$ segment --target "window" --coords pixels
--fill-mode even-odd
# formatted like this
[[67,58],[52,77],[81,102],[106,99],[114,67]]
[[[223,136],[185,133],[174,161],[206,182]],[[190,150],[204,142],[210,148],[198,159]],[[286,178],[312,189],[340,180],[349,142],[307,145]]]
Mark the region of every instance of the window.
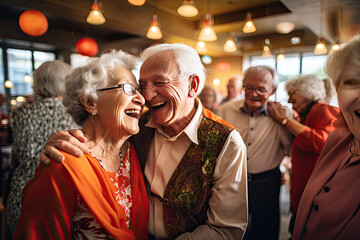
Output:
[[53,61],[57,58],[56,57],[54,53],[45,52],[35,51],[33,52],[34,56],[34,68],[36,69],[42,64],[47,61]]
[[314,55],[311,53],[304,53],[302,59],[302,74],[314,74],[320,77],[321,78],[325,78],[327,77],[324,70],[327,57],[327,55]]
[[32,55],[31,51],[27,50],[11,49],[7,49],[8,60],[8,64],[9,80],[13,82],[13,87],[10,91],[12,96],[29,95],[33,94],[32,83],[24,83],[24,76],[27,74],[31,76],[33,71],[32,64]]
[[272,58],[264,58],[261,56],[253,56],[255,57],[251,57],[251,61],[250,65],[252,66],[256,66],[263,65],[268,66],[275,69],[276,62],[275,58],[271,57]]
[[5,94],[5,90],[4,83],[5,79],[4,75],[4,71],[3,56],[3,50],[4,49],[0,48],[0,93]]
[[75,68],[80,66],[84,63],[86,62],[86,61],[89,57],[79,54],[73,53],[73,55],[72,53],[70,57],[71,59],[71,64],[72,68]]

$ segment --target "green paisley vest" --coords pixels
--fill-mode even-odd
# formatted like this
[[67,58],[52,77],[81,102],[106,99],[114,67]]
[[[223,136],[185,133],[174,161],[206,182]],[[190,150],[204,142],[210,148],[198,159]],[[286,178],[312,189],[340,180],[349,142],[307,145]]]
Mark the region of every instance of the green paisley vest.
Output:
[[[204,107],[203,112],[203,118],[198,129],[198,141],[199,145],[192,143],[175,170],[166,187],[163,198],[152,193],[149,194],[160,200],[163,204],[164,222],[169,239],[173,239],[185,232],[192,232],[197,226],[205,224],[207,217],[207,211],[209,207],[210,190],[211,190],[216,160],[222,149],[224,144],[230,133],[234,128],[228,123],[218,117]],[[154,128],[144,127],[151,117],[150,113],[148,112],[143,114],[140,120],[140,134],[136,135],[132,137],[138,156],[141,165],[143,170],[149,153],[150,147],[155,130]]]

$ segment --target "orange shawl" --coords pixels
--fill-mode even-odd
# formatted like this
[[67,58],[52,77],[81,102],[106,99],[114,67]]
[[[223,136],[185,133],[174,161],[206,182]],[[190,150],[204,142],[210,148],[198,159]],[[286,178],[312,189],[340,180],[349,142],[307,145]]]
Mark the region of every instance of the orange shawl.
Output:
[[149,213],[149,202],[143,177],[136,153],[131,143],[131,177],[132,199],[131,227],[129,230],[126,225],[126,218],[124,210],[115,200],[115,189],[113,183],[106,177],[106,173],[97,160],[87,153],[78,158],[68,154],[64,153],[66,159],[62,164],[52,161],[49,167],[40,164],[37,169],[34,178],[24,187],[22,198],[22,211],[20,217],[19,223],[14,235],[14,239],[71,239],[71,226],[72,220],[77,208],[77,193],[81,196],[99,224],[103,226],[110,235],[116,239],[147,239],[147,228]]

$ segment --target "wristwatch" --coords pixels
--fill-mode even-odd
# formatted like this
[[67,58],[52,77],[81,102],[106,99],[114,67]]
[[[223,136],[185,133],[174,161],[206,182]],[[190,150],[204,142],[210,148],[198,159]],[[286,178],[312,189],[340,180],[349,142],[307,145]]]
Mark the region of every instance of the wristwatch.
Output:
[[285,126],[286,126],[288,122],[288,118],[286,116],[281,122],[282,125]]

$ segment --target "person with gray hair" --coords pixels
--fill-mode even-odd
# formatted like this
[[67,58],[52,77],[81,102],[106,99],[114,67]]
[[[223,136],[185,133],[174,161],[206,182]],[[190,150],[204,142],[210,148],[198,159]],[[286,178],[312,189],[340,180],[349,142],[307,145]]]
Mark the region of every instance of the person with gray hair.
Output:
[[292,164],[290,182],[291,189],[290,194],[292,215],[289,226],[289,232],[292,233],[301,196],[308,180],[324,147],[328,137],[329,133],[335,129],[334,123],[339,114],[339,108],[331,106],[324,102],[330,89],[325,86],[331,84],[330,79],[325,79],[326,82],[315,75],[303,75],[286,82],[285,87],[289,96],[289,103],[291,103],[293,108],[299,115],[299,122],[282,114],[283,107],[279,104],[272,104],[269,109],[269,113],[272,118],[295,136],[292,146],[291,156]]
[[[289,155],[291,143],[293,138],[291,134],[268,115],[269,97],[275,93],[278,85],[277,75],[274,69],[267,66],[255,66],[247,69],[244,74],[244,79],[245,99],[236,101],[231,101],[223,104],[217,110],[218,115],[230,123],[237,127],[247,147],[247,162],[249,214],[249,222],[244,239],[270,239],[277,240],[279,235],[280,219],[279,199],[281,179],[281,175],[279,166],[284,156]],[[292,113],[289,109],[284,109],[284,114],[290,118],[294,117]]]
[[[141,56],[143,63],[140,69],[140,77],[139,82],[141,93],[144,97],[148,111],[142,114],[139,122],[140,132],[132,138],[147,180],[150,198],[149,239],[241,239],[247,226],[247,210],[246,153],[245,146],[238,131],[232,126],[202,106],[201,101],[196,97],[203,87],[205,80],[205,70],[195,49],[183,44],[159,44],[145,49]],[[49,162],[49,158],[55,159],[64,158],[56,149],[62,147],[64,151],[74,154],[87,150],[79,140],[83,139],[80,132],[61,132],[50,138],[41,158],[44,163]]]
[[303,192],[299,205],[294,230],[293,239],[359,239],[360,233],[360,213],[359,209],[360,195],[360,179],[359,175],[360,169],[360,77],[360,35],[357,35],[340,47],[340,50],[329,55],[327,60],[326,71],[336,90],[341,114],[336,122],[336,129],[331,133]]
[[79,158],[66,153],[66,161],[59,163],[53,162],[47,167],[42,164],[39,165],[33,178],[25,187],[23,193],[22,209],[18,226],[14,234],[14,239],[147,239],[147,227],[149,212],[149,202],[142,172],[133,144],[126,139],[139,131],[138,120],[143,109],[145,100],[138,90],[138,85],[132,71],[136,65],[135,58],[127,53],[113,50],[98,57],[90,58],[85,64],[73,70],[66,79],[63,103],[67,111],[82,128],[83,132],[87,139],[86,145],[91,152],[83,155]]
[[71,118],[66,112],[62,103],[61,98],[64,92],[64,81],[66,77],[71,71],[71,66],[68,64],[59,60],[45,62],[33,72],[34,81],[33,86],[34,92],[37,96],[35,102],[27,103],[13,110],[10,114],[10,123],[13,139],[13,143],[11,151],[11,161],[14,167],[13,174],[10,185],[10,189],[6,205],[6,211],[7,223],[12,233],[17,225],[21,209],[21,195],[23,188],[28,181],[34,176],[36,167],[39,163],[39,156],[48,138],[57,131],[72,128],[77,128],[77,126]]

